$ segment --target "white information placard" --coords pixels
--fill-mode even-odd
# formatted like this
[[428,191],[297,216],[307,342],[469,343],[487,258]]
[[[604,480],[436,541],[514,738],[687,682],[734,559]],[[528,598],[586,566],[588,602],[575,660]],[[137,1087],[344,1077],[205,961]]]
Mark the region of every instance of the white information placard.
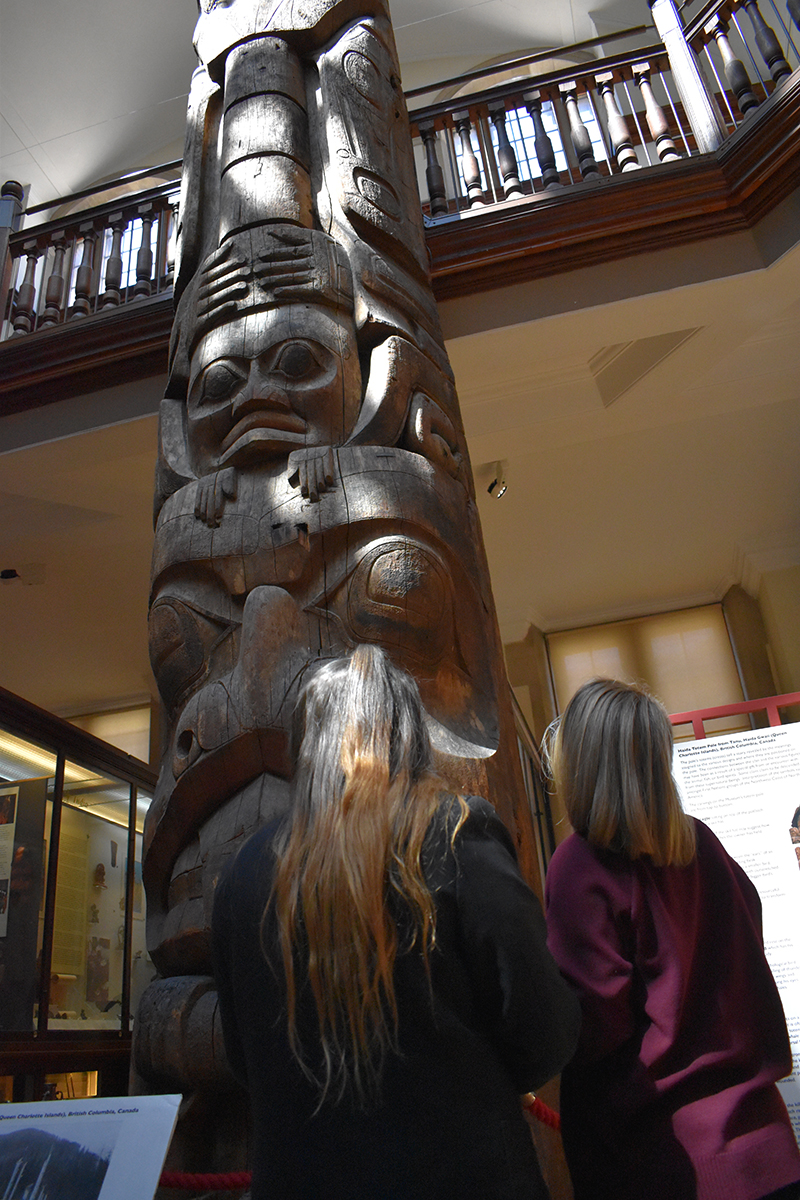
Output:
[[793,1073],[779,1085],[800,1143],[800,886],[800,813],[800,723],[675,745],[674,770],[686,811],[707,824],[756,885],[762,902],[765,952],[781,994],[792,1044]]
[[0,1196],[13,1200],[43,1196],[71,1200],[153,1200],[177,1117],[181,1095],[160,1095],[0,1105]]

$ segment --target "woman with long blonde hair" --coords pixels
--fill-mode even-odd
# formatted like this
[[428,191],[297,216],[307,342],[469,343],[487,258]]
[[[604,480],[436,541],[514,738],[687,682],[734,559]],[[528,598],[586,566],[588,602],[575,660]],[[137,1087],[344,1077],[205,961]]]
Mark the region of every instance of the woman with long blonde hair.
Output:
[[582,1003],[583,1022],[578,1051],[561,1076],[562,1135],[577,1200],[799,1200],[800,1154],[776,1082],[791,1071],[792,1059],[780,997],[763,953],[760,900],[754,886],[705,825],[685,815],[672,774],[672,729],[665,709],[644,688],[608,679],[595,679],[580,687],[565,709],[550,749],[553,781],[575,832],[558,847],[549,866],[546,885],[548,945]]
[[377,647],[359,646],[351,655],[319,666],[301,692],[294,719],[295,766],[290,814],[260,831],[245,844],[217,890],[213,922],[215,964],[226,1049],[233,1072],[249,1091],[253,1124],[253,1200],[538,1200],[547,1196],[518,1097],[555,1075],[575,1048],[578,1007],[546,948],[542,910],[519,874],[512,841],[490,805],[483,799],[445,796],[435,768],[417,684]]

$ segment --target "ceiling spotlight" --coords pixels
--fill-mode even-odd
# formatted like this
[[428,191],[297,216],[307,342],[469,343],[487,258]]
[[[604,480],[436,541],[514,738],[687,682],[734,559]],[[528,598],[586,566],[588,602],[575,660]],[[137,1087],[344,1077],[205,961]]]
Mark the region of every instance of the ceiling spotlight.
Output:
[[502,464],[498,461],[495,465],[495,475],[487,489],[488,494],[497,499],[501,498],[507,492],[507,484],[503,475]]

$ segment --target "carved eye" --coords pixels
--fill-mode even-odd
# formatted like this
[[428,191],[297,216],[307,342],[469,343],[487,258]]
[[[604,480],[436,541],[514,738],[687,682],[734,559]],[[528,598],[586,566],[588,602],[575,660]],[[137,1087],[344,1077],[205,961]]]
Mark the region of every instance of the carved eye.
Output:
[[275,369],[291,379],[299,380],[318,368],[319,364],[316,357],[307,343],[300,341],[293,341],[285,344],[281,349],[275,364]]
[[[172,710],[181,702],[192,686],[207,675],[213,656],[217,655],[217,667],[220,668],[219,651],[239,623],[202,611],[176,597],[165,596],[155,600],[149,616],[149,635],[151,663],[161,692],[168,707]],[[228,642],[228,653],[233,654]]]
[[216,362],[211,365],[203,375],[201,401],[219,402],[226,399],[242,386],[245,381],[244,377],[230,366],[223,362]]

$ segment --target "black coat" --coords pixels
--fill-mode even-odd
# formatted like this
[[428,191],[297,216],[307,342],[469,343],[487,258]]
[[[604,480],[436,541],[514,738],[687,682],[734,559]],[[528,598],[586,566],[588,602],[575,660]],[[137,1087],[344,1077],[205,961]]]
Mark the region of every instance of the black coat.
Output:
[[[286,1033],[283,974],[273,923],[267,918],[263,936],[271,964],[262,952],[261,919],[271,889],[275,859],[271,847],[278,825],[267,826],[246,842],[217,890],[213,921],[215,967],[227,1054],[235,1074],[250,1093],[254,1132],[252,1200],[541,1200],[547,1195],[518,1096],[554,1076],[574,1052],[579,1026],[579,1009],[546,948],[544,920],[538,901],[520,876],[512,841],[492,807],[483,799],[469,798],[470,815],[450,848],[451,802],[442,804],[425,839],[422,864],[436,903],[436,946],[431,959],[431,988],[416,949],[398,957],[395,970],[400,1052],[386,1057],[380,1101],[364,1109],[351,1102],[326,1103],[316,1115],[317,1096],[290,1053]],[[313,1008],[305,1007],[302,990],[297,1014],[300,1034],[317,1027]]]

